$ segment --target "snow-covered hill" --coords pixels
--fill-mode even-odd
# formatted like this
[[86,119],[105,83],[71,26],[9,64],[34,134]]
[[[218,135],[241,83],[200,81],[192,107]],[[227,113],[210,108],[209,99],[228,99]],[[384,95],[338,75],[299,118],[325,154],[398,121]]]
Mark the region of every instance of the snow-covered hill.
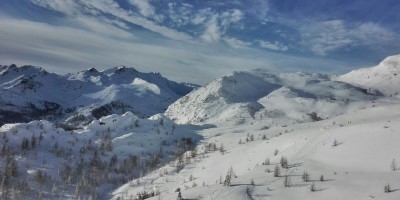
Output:
[[387,96],[395,96],[400,94],[400,55],[395,55],[389,57],[385,59],[378,65],[374,67],[368,68],[363,68],[352,71],[344,75],[338,76],[336,80],[345,82],[363,87],[367,89],[375,89],[380,91]]
[[93,116],[97,118],[115,113],[121,114],[127,111],[131,111],[141,117],[148,117],[155,114],[164,112],[167,107],[178,98],[188,93],[194,88],[189,85],[177,83],[166,79],[158,73],[142,73],[137,71],[133,68],[128,68],[121,66],[102,71],[98,71],[94,68],[76,73],[64,75],[60,75],[48,72],[41,68],[30,66],[26,66],[18,67],[14,65],[2,66],[0,69],[0,124],[14,122],[29,121],[35,119],[46,119],[51,120],[65,118],[79,113],[87,117]]
[[169,106],[165,114],[178,123],[194,123],[198,124],[207,123],[217,123],[234,120],[232,121],[251,119],[270,119],[276,122],[284,120],[285,121],[301,122],[327,118],[353,110],[362,107],[366,101],[375,99],[382,95],[378,92],[373,90],[367,90],[349,84],[330,80],[330,76],[320,74],[296,73],[273,73],[261,70],[255,70],[246,72],[236,72],[222,77],[188,94]]
[[3,181],[0,187],[0,199],[80,199],[106,199],[112,189],[134,178],[138,178],[151,171],[164,165],[184,152],[193,149],[195,144],[201,137],[196,133],[197,127],[189,125],[177,125],[161,114],[153,116],[148,119],[142,119],[129,112],[122,115],[110,115],[93,121],[82,129],[77,131],[66,131],[47,121],[42,120],[25,123],[3,125],[0,129],[0,142],[1,146],[0,157],[0,177]]
[[[139,179],[140,185],[136,179],[114,191],[114,199],[129,199],[144,191],[156,191],[158,195],[147,199],[151,200],[164,199],[177,199],[179,187],[182,199],[227,200],[260,200],[264,199],[279,200],[296,199],[300,200],[369,199],[392,200],[399,199],[400,178],[399,167],[400,157],[398,153],[400,149],[398,142],[400,138],[400,102],[379,100],[365,108],[318,122],[311,122],[282,126],[270,123],[265,119],[259,119],[245,122],[239,125],[221,124],[214,128],[204,130],[198,133],[205,138],[197,148],[198,157],[185,164],[184,168],[177,173],[172,165],[167,165]],[[216,151],[209,147],[216,144]],[[267,124],[270,129],[264,129]],[[170,173],[160,173],[166,171]],[[385,192],[388,185],[389,189]]]

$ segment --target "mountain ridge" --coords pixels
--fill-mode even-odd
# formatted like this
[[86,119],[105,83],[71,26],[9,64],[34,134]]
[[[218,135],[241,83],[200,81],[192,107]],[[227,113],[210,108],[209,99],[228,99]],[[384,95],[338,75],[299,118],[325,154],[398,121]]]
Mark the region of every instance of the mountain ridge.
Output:
[[[0,110],[0,123],[25,122],[43,118],[50,120],[65,119],[70,116],[80,114],[85,116],[98,118],[105,115],[116,113],[122,114],[127,111],[131,111],[141,117],[148,117],[155,114],[163,112],[169,104],[190,91],[197,86],[193,84],[183,84],[168,80],[158,73],[146,73],[140,72],[133,68],[129,68],[124,66],[120,66],[101,71],[94,68],[90,68],[79,72],[62,75],[48,72],[42,68],[29,65],[18,67],[14,65],[0,67],[0,90],[2,94],[0,98],[0,103],[2,107]],[[52,109],[48,109],[44,104],[53,104]],[[92,112],[98,108],[99,113],[95,114]]]
[[[383,95],[375,90],[369,90],[346,83],[332,80],[330,76],[321,74],[300,72],[292,73],[278,73],[257,69],[259,70],[236,72],[221,77],[198,89],[193,91],[169,106],[165,114],[170,117],[178,123],[193,123],[197,124],[208,123],[216,123],[240,117],[238,118],[262,118],[274,116],[280,116],[289,118],[296,122],[305,121],[309,120],[306,113],[319,112],[323,119],[334,116],[328,112],[323,110],[324,106],[330,109],[336,110],[335,115],[344,113],[347,109],[352,110],[359,102],[373,100]],[[294,114],[289,110],[280,104],[299,110]]]

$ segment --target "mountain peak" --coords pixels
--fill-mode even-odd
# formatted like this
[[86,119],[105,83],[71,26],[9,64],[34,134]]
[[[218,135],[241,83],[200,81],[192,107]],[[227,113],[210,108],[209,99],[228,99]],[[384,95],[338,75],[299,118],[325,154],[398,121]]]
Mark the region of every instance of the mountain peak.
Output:
[[386,58],[376,66],[368,68],[363,68],[355,70],[343,75],[337,77],[337,80],[370,89],[378,90],[387,96],[391,96],[400,94],[400,90],[398,86],[400,85],[400,55],[395,55]]
[[135,74],[139,72],[134,68],[132,67],[127,67],[123,65],[121,65],[119,66],[114,67],[101,71],[101,72],[108,75],[109,76],[115,75],[118,74],[127,74],[125,73],[131,74]]
[[379,65],[379,66],[383,66],[391,69],[396,69],[396,70],[400,71],[400,54],[398,55],[396,55],[390,56],[384,59]]
[[30,65],[26,65],[18,67],[17,65],[13,64],[12,64],[8,66],[6,65],[1,67],[0,70],[0,75],[4,76],[8,74],[22,74],[28,76],[41,75],[39,74],[46,75],[49,73],[47,71],[40,67],[38,67]]
[[94,73],[99,71],[95,68],[93,67],[92,67],[86,70],[86,72]]

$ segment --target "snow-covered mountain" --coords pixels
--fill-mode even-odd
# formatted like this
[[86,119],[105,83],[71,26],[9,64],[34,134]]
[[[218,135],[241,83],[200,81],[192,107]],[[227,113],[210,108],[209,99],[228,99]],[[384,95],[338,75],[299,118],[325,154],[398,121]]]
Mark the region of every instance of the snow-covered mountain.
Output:
[[374,67],[357,69],[350,72],[346,74],[338,76],[336,80],[345,82],[363,87],[369,89],[375,89],[380,91],[387,96],[395,96],[400,94],[400,55],[395,55],[389,57],[385,59],[378,65]]
[[330,76],[320,74],[296,73],[274,73],[262,70],[256,70],[245,72],[236,72],[222,77],[204,86],[193,91],[169,106],[165,114],[178,123],[218,123],[232,120],[259,119],[269,118],[277,122],[281,120],[299,122],[310,121],[327,118],[344,113],[349,110],[356,109],[363,106],[366,101],[375,99],[381,95],[380,92],[373,90],[368,90],[345,83],[333,81]]
[[18,67],[14,65],[2,66],[0,69],[0,124],[7,123],[27,121],[45,118],[51,120],[69,117],[79,113],[89,117],[93,116],[97,118],[115,113],[123,113],[127,111],[131,111],[140,117],[148,117],[155,114],[164,112],[167,107],[178,98],[188,93],[193,89],[192,85],[178,83],[168,80],[157,73],[145,73],[139,72],[134,69],[121,66],[102,71],[98,71],[94,68],[76,73],[64,75],[60,75],[48,72],[42,68],[31,66],[26,66]]
[[[398,98],[390,98],[383,88],[392,83],[392,79],[383,79],[379,76],[373,77],[379,79],[375,89],[339,81],[337,76],[305,73],[277,73],[260,70],[233,72],[189,93],[170,105],[164,114],[156,114],[146,119],[131,112],[108,115],[81,125],[81,129],[72,130],[65,124],[56,124],[43,120],[26,123],[6,124],[0,128],[0,199],[130,199],[134,200],[179,199],[233,200],[271,199],[275,200],[296,199],[385,199],[394,200],[399,198],[399,158],[400,102]],[[167,81],[158,74],[144,74],[130,68],[119,67],[99,72],[94,69],[62,76],[29,66],[22,67],[6,66],[0,71],[2,88],[1,99],[8,98],[10,108],[25,107],[28,100],[39,105],[53,105],[42,101],[61,102],[58,110],[65,111],[61,106],[81,104],[85,105],[74,110],[87,115],[93,114],[93,105],[100,105],[112,100],[126,98],[146,102],[157,101],[166,96],[177,98],[191,90],[190,86]],[[141,108],[149,114],[157,109],[150,106]],[[75,116],[66,120],[72,122],[81,116]]]

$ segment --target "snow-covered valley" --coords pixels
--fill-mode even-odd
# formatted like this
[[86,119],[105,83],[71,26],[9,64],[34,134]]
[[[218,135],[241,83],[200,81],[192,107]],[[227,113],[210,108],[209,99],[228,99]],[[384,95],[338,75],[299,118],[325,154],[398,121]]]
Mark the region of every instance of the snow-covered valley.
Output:
[[[399,56],[391,56],[376,67],[357,70],[341,76],[303,73],[276,73],[260,70],[231,73],[194,90],[185,95],[192,88],[184,84],[174,86],[175,90],[164,87],[170,81],[162,79],[164,84],[145,77],[154,75],[132,76],[123,71],[118,75],[130,77],[115,79],[111,85],[103,86],[116,72],[100,72],[104,75],[92,76],[90,87],[103,83],[101,91],[79,96],[80,102],[86,102],[85,98],[101,101],[110,97],[130,102],[151,116],[142,116],[136,112],[118,113],[87,121],[88,110],[84,119],[75,119],[80,126],[71,129],[45,120],[38,120],[27,123],[4,124],[0,129],[1,137],[0,167],[1,193],[3,199],[149,199],[205,199],[209,200],[262,199],[400,199],[400,177],[400,98],[397,92],[400,69]],[[21,97],[8,95],[17,88],[15,78],[9,81],[3,67],[1,82],[3,86],[1,100]],[[83,77],[89,71],[67,76],[72,80],[90,80]],[[170,99],[164,104],[156,104],[161,99]],[[162,106],[155,110],[152,105]],[[38,92],[29,89],[30,94]],[[184,92],[175,88],[185,88]],[[83,112],[89,107],[81,107]]]

